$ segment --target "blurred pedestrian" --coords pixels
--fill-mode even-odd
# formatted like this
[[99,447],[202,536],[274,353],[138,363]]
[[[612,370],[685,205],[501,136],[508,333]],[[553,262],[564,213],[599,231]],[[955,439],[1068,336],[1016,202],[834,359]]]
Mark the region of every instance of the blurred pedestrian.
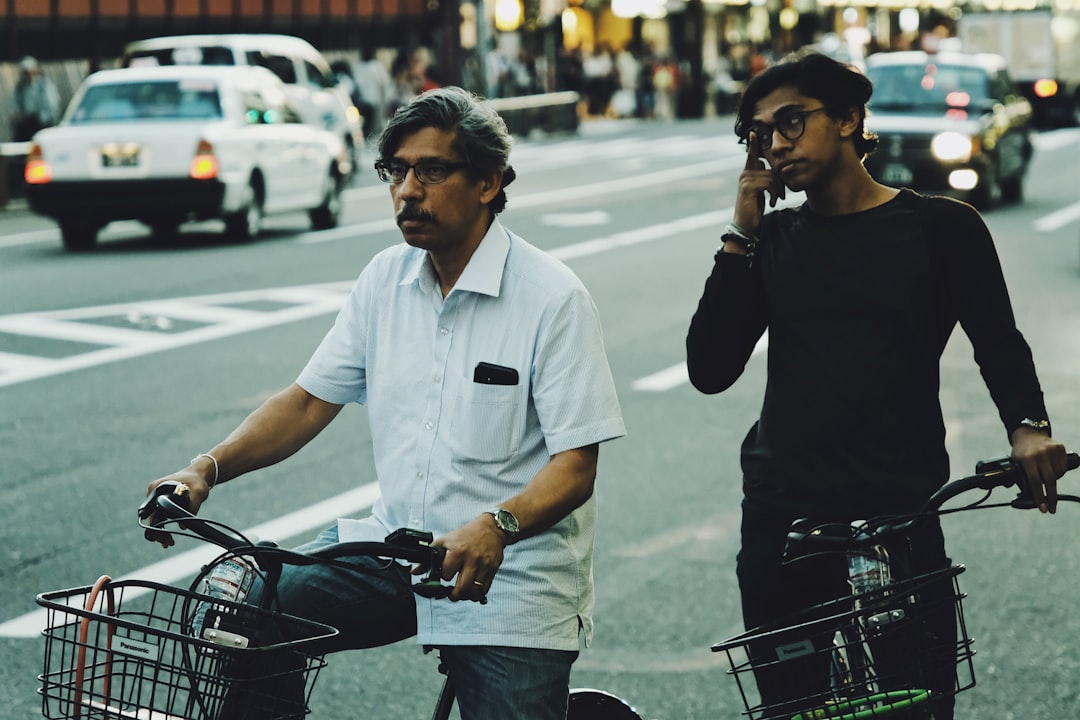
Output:
[[415,75],[412,54],[406,50],[398,50],[390,69],[393,90],[386,108],[386,118],[392,117],[397,108],[407,104],[419,94],[421,79]]
[[585,58],[583,64],[584,83],[587,102],[587,111],[590,116],[603,117],[607,115],[609,106],[617,83],[614,64],[610,48],[604,43],[597,50]]
[[655,95],[655,102],[654,113],[657,118],[668,120],[675,118],[676,98],[680,80],[679,66],[670,54],[666,53],[658,59],[653,68],[652,82]]
[[38,130],[57,124],[60,114],[60,101],[59,94],[54,84],[45,76],[39,63],[34,57],[26,56],[19,62],[19,76],[14,89],[12,126],[13,130],[13,139],[17,142],[29,141]]
[[617,117],[634,117],[639,115],[637,91],[640,77],[641,65],[638,59],[628,46],[624,46],[615,54],[615,66],[618,83],[612,102],[613,111]]
[[394,82],[385,64],[378,58],[374,47],[369,45],[362,49],[360,59],[353,68],[353,77],[362,103],[357,106],[363,118],[363,128],[365,139],[370,140],[378,135],[383,129],[387,115],[387,107],[395,91]]
[[486,94],[488,98],[495,98],[506,97],[510,95],[510,82],[511,70],[509,60],[499,47],[496,38],[491,38],[488,50],[485,55],[485,68]]

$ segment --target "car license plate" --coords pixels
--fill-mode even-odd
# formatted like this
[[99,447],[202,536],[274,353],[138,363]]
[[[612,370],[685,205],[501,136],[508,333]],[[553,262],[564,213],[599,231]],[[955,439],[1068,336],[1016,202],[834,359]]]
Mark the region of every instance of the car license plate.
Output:
[[893,184],[907,185],[911,184],[914,178],[912,172],[907,166],[897,163],[891,163],[886,165],[883,171],[882,182]]
[[101,159],[102,167],[107,168],[122,168],[137,167],[140,162],[140,147],[136,144],[129,143],[125,144],[108,144],[101,147]]

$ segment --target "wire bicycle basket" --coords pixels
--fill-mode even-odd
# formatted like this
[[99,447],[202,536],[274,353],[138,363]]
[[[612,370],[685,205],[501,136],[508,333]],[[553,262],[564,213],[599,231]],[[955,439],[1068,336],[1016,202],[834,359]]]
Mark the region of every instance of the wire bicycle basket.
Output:
[[[713,652],[725,652],[730,666],[726,672],[735,678],[745,708],[742,714],[753,720],[861,720],[886,716],[895,720],[927,717],[935,700],[974,687],[973,642],[967,633],[958,578],[965,568],[958,565],[890,584],[884,588],[854,596],[848,595],[808,608],[773,624],[759,627],[713,646]],[[935,617],[956,625],[955,637],[938,637],[931,629],[940,626],[926,621]]]
[[[95,585],[39,594],[37,603],[47,609],[43,670],[39,677],[43,716],[52,719],[81,720],[283,720],[307,716],[310,694],[319,671],[326,665],[322,652],[313,649],[317,642],[336,635],[336,629],[321,624],[156,583],[136,580],[115,581],[103,576]],[[190,634],[191,619],[199,602],[212,601],[222,632],[218,643]]]

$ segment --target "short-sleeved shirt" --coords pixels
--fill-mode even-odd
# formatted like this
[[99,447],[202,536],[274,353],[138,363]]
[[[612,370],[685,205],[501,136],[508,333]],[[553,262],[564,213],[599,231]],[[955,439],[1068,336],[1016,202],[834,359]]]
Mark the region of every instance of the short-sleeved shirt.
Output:
[[[445,300],[427,252],[401,243],[379,253],[362,272],[334,324],[298,378],[298,384],[319,399],[334,403],[367,403],[380,496],[368,518],[338,521],[342,540],[380,540],[399,526],[427,530],[437,537],[463,525],[521,491],[555,454],[619,437],[626,432],[604,348],[597,308],[581,282],[565,265],[494,223]],[[596,495],[545,532],[510,545],[484,604],[417,598],[418,642],[427,645],[494,645],[569,650],[578,648],[580,630],[590,642],[594,599],[592,573]],[[476,366],[482,362],[502,367],[500,384],[474,381]]]

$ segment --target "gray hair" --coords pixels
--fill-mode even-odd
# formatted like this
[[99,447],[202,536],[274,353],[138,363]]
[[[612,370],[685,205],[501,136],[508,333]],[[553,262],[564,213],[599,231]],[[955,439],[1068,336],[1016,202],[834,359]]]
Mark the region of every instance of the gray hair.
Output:
[[404,138],[426,128],[434,128],[455,133],[453,148],[461,154],[468,166],[470,177],[479,178],[502,170],[502,182],[499,192],[488,206],[494,215],[505,209],[507,200],[505,189],[517,176],[509,161],[512,139],[503,118],[477,95],[455,86],[445,86],[424,92],[396,110],[378,139],[378,152],[381,161],[385,162],[396,153]]

